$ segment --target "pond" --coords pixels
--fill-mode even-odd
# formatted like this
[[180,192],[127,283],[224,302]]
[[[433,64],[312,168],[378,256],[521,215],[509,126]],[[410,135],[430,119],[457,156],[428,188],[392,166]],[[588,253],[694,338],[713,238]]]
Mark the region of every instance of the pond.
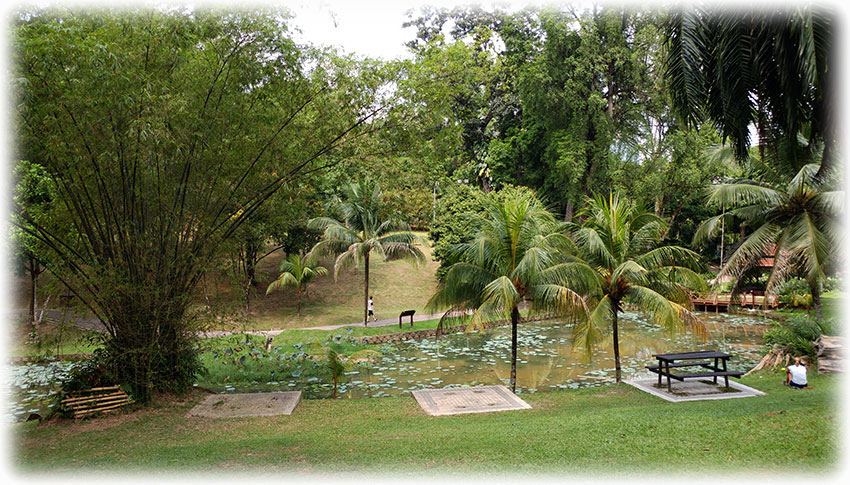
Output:
[[[339,385],[338,392],[342,398],[366,398],[407,394],[414,390],[458,386],[508,384],[510,375],[510,326],[504,326],[480,332],[463,333],[387,345],[373,362],[347,371]],[[711,335],[706,342],[687,333],[673,336],[653,324],[641,314],[627,312],[620,317],[620,348],[623,379],[629,379],[639,374],[650,375],[643,366],[657,363],[652,354],[707,349],[717,349],[731,354],[729,370],[749,370],[761,359],[758,354],[762,334],[770,328],[770,319],[752,316],[702,313]],[[594,352],[589,359],[582,351],[572,351],[571,326],[554,320],[520,324],[518,335],[517,393],[529,393],[597,386],[614,382],[615,373],[613,352],[610,343]],[[323,379],[307,374],[293,378],[276,380],[269,382],[234,383],[222,386],[210,386],[213,390],[233,393],[281,390],[301,390],[307,399],[329,397],[332,386]]]
[[[361,364],[347,372],[337,390],[342,398],[368,398],[407,394],[414,390],[458,386],[508,384],[510,373],[510,326],[504,326],[481,332],[455,334],[385,346],[383,354],[368,364]],[[732,354],[729,364],[730,369],[747,371],[758,362],[762,334],[770,328],[770,320],[746,315],[702,314],[711,335],[706,342],[687,333],[672,337],[640,314],[624,313],[620,320],[622,378],[629,379],[639,374],[649,375],[643,366],[656,363],[651,354],[707,349],[716,349]],[[582,352],[572,352],[571,326],[554,320],[520,324],[518,333],[517,393],[529,393],[605,385],[614,382],[614,357],[610,344],[594,352],[590,359]],[[10,422],[25,420],[31,413],[46,415],[59,383],[68,376],[72,363],[53,362],[45,364],[10,365],[8,389],[12,390],[6,418]],[[286,390],[303,390],[305,398],[328,398],[333,386],[306,372],[303,376],[282,378],[266,382],[236,383],[212,387],[216,391],[229,393]]]

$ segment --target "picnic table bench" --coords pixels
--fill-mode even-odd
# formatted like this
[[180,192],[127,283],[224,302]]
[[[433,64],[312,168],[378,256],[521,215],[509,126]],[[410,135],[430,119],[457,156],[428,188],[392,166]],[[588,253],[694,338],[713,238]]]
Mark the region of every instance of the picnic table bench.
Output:
[[[662,377],[666,377],[668,392],[672,392],[671,378],[682,382],[687,378],[701,378],[712,377],[716,385],[718,377],[724,377],[725,386],[729,387],[729,377],[740,378],[744,372],[727,370],[727,362],[731,355],[722,352],[710,350],[708,351],[700,351],[679,353],[657,354],[652,355],[658,360],[658,365],[646,366],[648,370],[658,374],[658,386],[662,385]],[[673,373],[670,369],[686,368],[689,367],[698,367],[697,372],[679,373]]]

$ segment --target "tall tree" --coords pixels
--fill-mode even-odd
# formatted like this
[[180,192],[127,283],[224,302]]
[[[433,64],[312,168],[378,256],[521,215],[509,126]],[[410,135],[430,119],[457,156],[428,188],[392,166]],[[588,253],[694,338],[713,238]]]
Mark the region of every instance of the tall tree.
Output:
[[516,392],[517,333],[520,315],[519,310],[521,303],[530,303],[532,312],[553,311],[572,318],[579,318],[586,310],[582,297],[571,288],[581,286],[581,279],[571,281],[564,276],[564,252],[569,246],[569,242],[559,231],[560,227],[555,218],[530,191],[513,189],[501,200],[489,198],[483,214],[474,216],[475,234],[469,241],[453,246],[451,259],[455,261],[441,280],[437,292],[429,299],[428,307],[434,310],[449,309],[439,323],[440,329],[454,312],[472,310],[469,327],[480,328],[483,322],[491,318],[504,318],[511,320],[511,358],[510,389]]
[[337,277],[341,268],[349,264],[359,265],[362,260],[364,270],[364,326],[367,325],[368,310],[370,257],[373,252],[381,256],[386,260],[400,258],[414,260],[418,263],[424,260],[424,255],[417,244],[427,244],[422,238],[410,231],[409,226],[394,215],[387,216],[383,213],[381,191],[380,187],[371,179],[365,179],[342,187],[342,198],[335,199],[330,210],[338,219],[331,217],[321,217],[310,220],[309,226],[323,231],[322,239],[311,251],[312,255],[338,254],[334,266],[334,277]]
[[590,200],[582,213],[584,220],[583,224],[570,224],[570,232],[577,248],[577,261],[570,264],[585,275],[591,309],[589,318],[579,321],[575,328],[575,341],[588,351],[599,343],[604,334],[603,328],[610,326],[613,343],[617,383],[621,380],[618,316],[627,302],[648,313],[655,323],[673,332],[688,327],[698,335],[704,335],[706,331],[702,322],[689,311],[689,290],[703,288],[706,284],[697,272],[702,267],[697,254],[683,247],[658,245],[665,228],[664,220],[613,193],[606,197],[598,196]]
[[69,214],[67,224],[76,236],[67,238],[58,219],[39,221],[29,218],[20,226],[56,255],[57,266],[51,269],[108,328],[105,346],[119,380],[131,386],[138,402],[149,401],[154,390],[189,390],[198,366],[192,343],[190,295],[212,260],[218,256],[224,242],[286,182],[345,157],[338,149],[359,134],[379,128],[380,123],[364,124],[383,109],[378,91],[383,81],[379,70],[362,77],[362,65],[314,50],[299,49],[288,36],[285,11],[270,10],[224,12],[201,9],[94,11],[68,10],[22,10],[16,17],[13,48],[17,100],[16,136],[22,151],[41,161],[57,187],[57,200]]
[[669,19],[666,36],[668,46],[667,73],[671,86],[674,105],[691,126],[710,119],[724,138],[731,141],[739,158],[745,158],[751,145],[750,126],[756,126],[761,148],[768,149],[783,138],[794,139],[805,128],[809,142],[799,157],[823,144],[823,159],[818,177],[824,176],[835,164],[837,153],[835,64],[832,60],[833,48],[832,12],[810,5],[791,8],[785,7],[728,10],[688,8],[677,11]]

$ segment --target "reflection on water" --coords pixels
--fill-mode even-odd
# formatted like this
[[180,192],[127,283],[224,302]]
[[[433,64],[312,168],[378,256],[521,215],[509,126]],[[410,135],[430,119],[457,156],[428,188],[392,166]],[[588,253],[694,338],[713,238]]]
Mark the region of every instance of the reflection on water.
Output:
[[[347,372],[338,392],[345,398],[381,397],[408,393],[413,390],[457,386],[508,384],[510,373],[510,326],[505,326],[481,332],[456,334],[387,346],[384,355],[372,363]],[[646,372],[644,365],[656,363],[651,354],[708,349],[717,349],[734,355],[729,362],[729,369],[747,371],[757,363],[761,335],[770,328],[770,319],[722,314],[701,314],[711,335],[706,342],[687,333],[672,336],[652,323],[642,314],[626,313],[620,317],[620,352],[624,380]],[[528,393],[604,385],[614,381],[614,358],[610,342],[594,352],[589,360],[582,351],[572,352],[571,326],[556,321],[521,323],[518,333],[517,393]],[[21,421],[31,413],[45,414],[60,382],[66,378],[73,364],[51,363],[44,365],[11,366],[9,387],[13,393],[6,420]],[[226,385],[221,390],[228,393],[285,390],[303,390],[305,398],[330,397],[331,385],[314,376],[303,376],[281,381]]]
[[[481,333],[454,334],[440,338],[406,342],[367,368],[349,372],[340,392],[348,397],[375,397],[405,393],[418,389],[473,385],[509,384],[510,371],[510,327],[501,327]],[[759,361],[758,351],[762,334],[771,327],[768,319],[745,316],[702,314],[710,333],[707,342],[688,333],[673,335],[653,324],[642,314],[624,313],[620,321],[620,344],[621,364],[624,380],[639,374],[648,374],[644,365],[657,363],[652,354],[710,349],[717,349],[734,355],[729,362],[730,370],[749,370]],[[614,381],[615,366],[611,339],[588,358],[582,350],[572,351],[571,326],[553,321],[522,323],[518,330],[517,393],[596,386]]]

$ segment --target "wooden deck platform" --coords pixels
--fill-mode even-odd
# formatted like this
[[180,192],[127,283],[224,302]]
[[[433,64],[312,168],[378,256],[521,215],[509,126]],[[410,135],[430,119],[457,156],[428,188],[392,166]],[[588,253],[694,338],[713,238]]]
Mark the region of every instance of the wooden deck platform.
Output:
[[765,296],[756,292],[739,294],[733,303],[730,294],[695,294],[691,296],[691,303],[695,310],[720,312],[721,311],[728,312],[730,304],[738,305],[743,307],[773,309],[778,307],[778,303],[775,295]]

